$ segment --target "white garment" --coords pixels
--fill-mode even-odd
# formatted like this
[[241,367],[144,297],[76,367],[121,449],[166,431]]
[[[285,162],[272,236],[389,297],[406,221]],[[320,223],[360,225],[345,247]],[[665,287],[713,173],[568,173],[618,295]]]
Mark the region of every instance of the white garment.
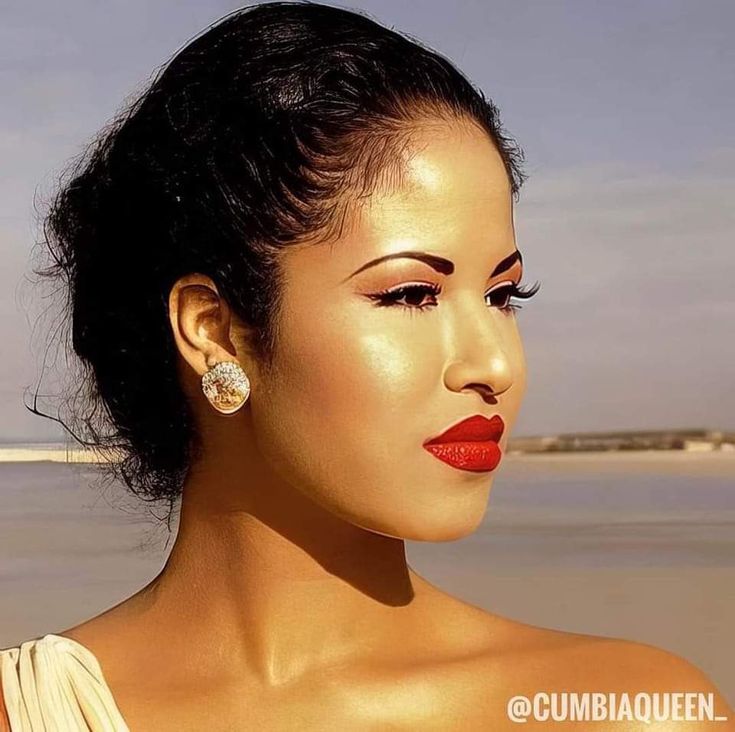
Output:
[[89,649],[72,639],[48,633],[44,637],[25,641],[18,647],[0,650],[0,677],[2,681],[2,692],[12,732],[130,732],[105,681],[99,662]]

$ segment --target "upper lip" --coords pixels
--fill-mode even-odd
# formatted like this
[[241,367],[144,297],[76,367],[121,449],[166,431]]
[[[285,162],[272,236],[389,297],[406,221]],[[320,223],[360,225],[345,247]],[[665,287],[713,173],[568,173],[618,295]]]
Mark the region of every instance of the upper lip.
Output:
[[495,415],[491,418],[478,414],[467,418],[453,425],[439,435],[428,440],[423,444],[427,445],[438,443],[464,441],[499,441],[504,429],[504,423],[500,415]]

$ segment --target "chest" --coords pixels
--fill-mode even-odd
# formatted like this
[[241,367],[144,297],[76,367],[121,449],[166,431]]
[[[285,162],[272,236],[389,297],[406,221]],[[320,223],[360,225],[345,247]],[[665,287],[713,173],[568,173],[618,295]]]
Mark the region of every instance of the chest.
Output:
[[132,732],[142,732],[153,729],[159,732],[192,732],[206,729],[211,732],[283,731],[297,729],[305,732],[341,729],[353,731],[479,729],[491,727],[506,710],[499,694],[492,693],[485,678],[468,670],[448,669],[440,673],[406,672],[348,681],[327,677],[280,688],[213,689],[176,694],[137,693],[116,695],[118,706]]

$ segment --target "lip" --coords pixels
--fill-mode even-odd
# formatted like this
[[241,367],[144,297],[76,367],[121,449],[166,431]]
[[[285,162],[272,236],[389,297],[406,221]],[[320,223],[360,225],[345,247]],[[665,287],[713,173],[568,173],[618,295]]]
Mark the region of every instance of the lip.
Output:
[[452,442],[485,441],[490,440],[498,442],[504,430],[505,425],[501,417],[497,414],[490,418],[477,414],[465,419],[449,428],[439,435],[430,439],[423,444],[426,445]]
[[439,435],[424,442],[423,447],[434,456],[455,468],[477,472],[493,470],[498,464],[502,456],[498,443],[503,433],[505,425],[501,417],[497,414],[490,418],[477,414],[465,419],[449,428]]

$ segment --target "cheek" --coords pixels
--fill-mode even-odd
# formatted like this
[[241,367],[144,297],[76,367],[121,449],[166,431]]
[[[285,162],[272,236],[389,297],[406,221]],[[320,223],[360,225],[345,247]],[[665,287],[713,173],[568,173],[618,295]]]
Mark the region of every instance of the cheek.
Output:
[[420,444],[427,436],[426,414],[441,373],[441,354],[432,339],[420,338],[404,313],[365,315],[365,308],[356,311],[343,303],[340,308],[320,313],[319,317],[283,319],[274,371],[267,381],[254,414],[261,451],[281,477],[329,509],[364,527],[389,526],[396,516],[404,516],[412,504],[409,487],[420,483],[417,471],[426,459]]
[[395,312],[365,315],[365,306],[359,313],[343,306],[340,310],[324,314],[317,322],[303,323],[301,328],[294,328],[286,338],[288,349],[281,362],[290,392],[301,410],[325,427],[368,433],[371,428],[383,430],[392,425],[399,426],[411,411],[422,408],[422,394],[425,401],[441,371],[441,354],[428,338],[421,339],[416,329],[410,331],[409,315]]

